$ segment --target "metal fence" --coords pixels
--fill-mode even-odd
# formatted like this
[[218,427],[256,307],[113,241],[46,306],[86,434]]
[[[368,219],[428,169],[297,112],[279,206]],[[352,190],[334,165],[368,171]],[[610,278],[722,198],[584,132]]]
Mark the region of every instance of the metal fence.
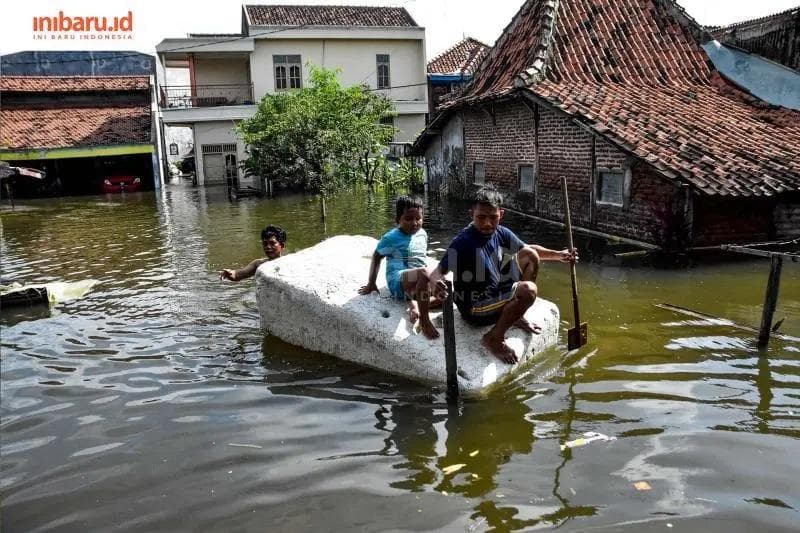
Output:
[[254,104],[252,84],[217,84],[219,85],[171,86],[161,86],[160,103],[161,107],[172,108],[212,107],[221,106]]

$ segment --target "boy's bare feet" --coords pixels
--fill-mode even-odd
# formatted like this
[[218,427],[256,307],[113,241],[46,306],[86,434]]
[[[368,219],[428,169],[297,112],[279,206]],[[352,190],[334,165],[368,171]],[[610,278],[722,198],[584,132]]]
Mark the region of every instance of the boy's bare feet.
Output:
[[514,351],[506,344],[504,339],[491,336],[487,333],[481,338],[481,344],[490,351],[490,353],[505,363],[510,364],[518,362],[518,358]]
[[420,316],[418,304],[415,300],[410,300],[408,304],[407,310],[409,319],[409,324],[413,326],[415,322],[419,319]]
[[440,335],[438,331],[430,320],[420,320],[420,328],[423,334],[429,339],[437,339]]
[[529,321],[523,317],[514,324],[518,327],[524,331],[534,334],[541,334],[542,330],[541,326]]

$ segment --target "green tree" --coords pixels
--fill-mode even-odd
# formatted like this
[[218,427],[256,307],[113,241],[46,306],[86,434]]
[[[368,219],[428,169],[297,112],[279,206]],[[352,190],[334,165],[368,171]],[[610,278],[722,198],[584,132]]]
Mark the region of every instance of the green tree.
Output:
[[393,105],[389,99],[362,86],[343,87],[337,78],[338,71],[310,66],[310,83],[308,87],[265,95],[260,102],[255,116],[239,123],[238,129],[249,149],[250,156],[244,163],[246,171],[268,178],[280,186],[320,193],[324,196],[346,185],[362,180],[370,186],[375,182],[376,156],[393,137],[394,128],[380,123],[380,119],[394,114]]

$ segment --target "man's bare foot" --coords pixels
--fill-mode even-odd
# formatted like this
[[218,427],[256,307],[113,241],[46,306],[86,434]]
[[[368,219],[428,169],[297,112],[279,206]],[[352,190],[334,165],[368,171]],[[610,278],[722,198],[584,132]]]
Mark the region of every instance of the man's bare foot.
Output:
[[420,328],[423,334],[429,339],[437,339],[440,335],[438,331],[429,319],[427,320],[420,320]]
[[407,310],[409,318],[409,324],[413,326],[413,325],[420,317],[418,305],[415,300],[411,300],[408,304]]
[[514,351],[505,343],[504,339],[499,339],[485,334],[481,340],[481,344],[490,351],[490,353],[502,361],[508,364],[512,364],[517,362],[518,358]]
[[525,331],[534,334],[541,334],[542,330],[541,326],[538,325],[529,321],[523,317],[518,320],[514,325]]

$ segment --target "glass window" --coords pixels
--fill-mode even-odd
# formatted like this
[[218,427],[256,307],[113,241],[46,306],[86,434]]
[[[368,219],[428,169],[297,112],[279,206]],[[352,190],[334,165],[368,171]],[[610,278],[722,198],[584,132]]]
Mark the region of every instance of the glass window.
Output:
[[302,88],[302,64],[300,55],[273,55],[273,61],[275,73],[275,91],[286,90],[287,88],[296,89]]
[[377,72],[377,89],[383,89],[390,88],[390,58],[388,54],[376,54]]
[[477,161],[473,163],[473,180],[474,184],[479,184],[481,185],[485,184],[485,162],[479,162]]
[[620,172],[599,172],[598,195],[598,202],[607,203],[622,206],[624,197],[624,173]]
[[519,185],[519,190],[526,192],[534,192],[535,178],[534,165],[525,164],[523,165],[519,165],[518,173]]

